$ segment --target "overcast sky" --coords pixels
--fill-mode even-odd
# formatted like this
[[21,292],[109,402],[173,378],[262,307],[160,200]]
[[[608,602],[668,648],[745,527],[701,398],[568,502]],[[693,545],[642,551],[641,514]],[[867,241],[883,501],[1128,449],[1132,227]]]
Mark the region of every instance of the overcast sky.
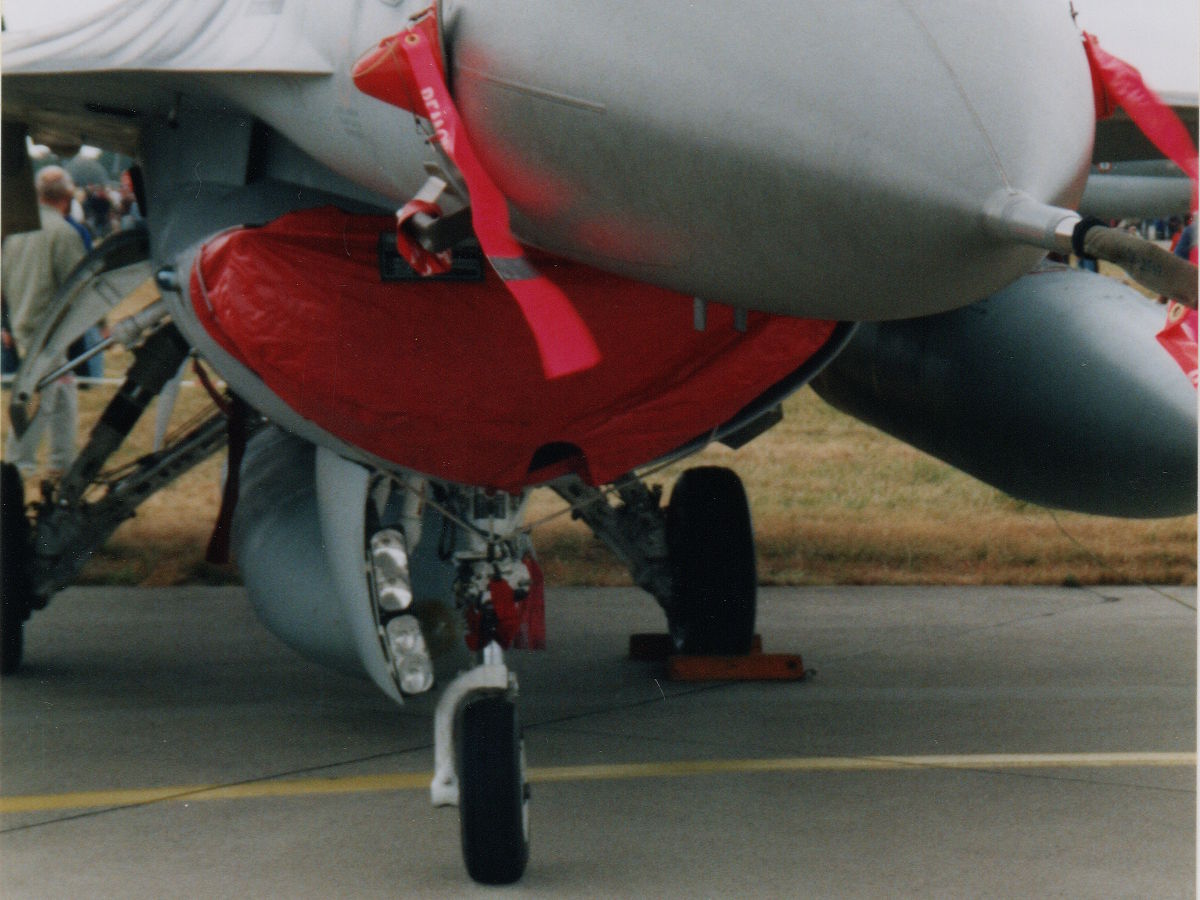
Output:
[[[1149,83],[1159,91],[1196,93],[1200,74],[1200,4],[1195,0],[1074,0],[1081,27],[1097,36],[1107,50],[1139,67]],[[7,27],[14,30],[39,27],[97,13],[118,4],[119,0],[2,0]],[[1044,0],[1049,3],[1064,3],[1068,0]],[[849,0],[824,0],[828,2],[853,2]],[[985,2],[1005,2],[1001,0],[981,0]]]

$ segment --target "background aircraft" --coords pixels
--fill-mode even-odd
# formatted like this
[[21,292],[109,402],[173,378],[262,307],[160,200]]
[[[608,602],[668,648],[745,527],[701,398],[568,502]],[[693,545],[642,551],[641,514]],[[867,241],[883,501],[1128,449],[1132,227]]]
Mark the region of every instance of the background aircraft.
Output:
[[[270,629],[310,658],[369,677],[401,703],[452,677],[436,705],[434,803],[459,806],[468,872],[484,883],[519,879],[528,859],[528,817],[514,679],[502,651],[541,643],[542,584],[522,516],[530,488],[546,484],[562,495],[662,606],[678,651],[744,654],[754,629],[755,548],[744,492],[732,470],[703,467],[684,473],[666,506],[640,475],[717,439],[737,447],[773,424],[782,398],[810,381],[829,400],[1017,496],[1053,506],[1130,516],[1178,515],[1196,508],[1196,398],[1186,374],[1158,341],[1164,311],[1117,282],[1043,261],[1048,250],[1097,248],[1120,258],[1157,289],[1195,301],[1195,271],[1075,215],[1093,161],[1098,83],[1067,3],[960,4],[887,0],[842,5],[757,2],[698,11],[694,3],[576,5],[522,0],[322,3],[125,0],[96,15],[5,34],[3,86],[5,233],[30,227],[26,136],[55,148],[100,145],[131,154],[147,228],[101,244],[62,289],[14,384],[11,418],[22,429],[70,343],[134,285],[154,276],[163,298],[111,327],[136,360],[77,461],[26,516],[19,476],[4,466],[4,669],[20,665],[22,622],[75,577],[89,554],[152,492],[229,442],[228,509],[217,536],[232,543],[252,602]],[[193,356],[225,382],[215,414],[132,466],[112,471],[107,462],[142,413]]]

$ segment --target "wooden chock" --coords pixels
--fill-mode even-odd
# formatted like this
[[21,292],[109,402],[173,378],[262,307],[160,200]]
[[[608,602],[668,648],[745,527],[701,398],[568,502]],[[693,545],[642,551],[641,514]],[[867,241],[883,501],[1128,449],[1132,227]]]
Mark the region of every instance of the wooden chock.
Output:
[[792,654],[767,654],[760,653],[743,656],[672,656],[667,661],[668,680],[687,682],[732,681],[795,681],[805,679],[806,673],[801,656]]
[[629,654],[632,660],[642,662],[666,662],[668,680],[688,682],[731,681],[790,681],[803,680],[807,675],[801,656],[793,654],[763,654],[761,635],[754,635],[750,652],[745,655],[677,655],[669,634],[644,633],[630,635]]

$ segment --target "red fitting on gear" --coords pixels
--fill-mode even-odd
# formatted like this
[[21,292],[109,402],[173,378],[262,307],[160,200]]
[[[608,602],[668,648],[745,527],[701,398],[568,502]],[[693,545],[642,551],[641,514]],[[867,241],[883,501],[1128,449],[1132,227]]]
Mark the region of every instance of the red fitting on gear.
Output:
[[431,252],[412,239],[403,227],[414,216],[420,213],[436,218],[442,215],[441,209],[435,204],[424,200],[412,199],[397,214],[396,239],[397,250],[418,275],[425,277],[444,274],[452,269],[452,253],[448,250],[438,253]]

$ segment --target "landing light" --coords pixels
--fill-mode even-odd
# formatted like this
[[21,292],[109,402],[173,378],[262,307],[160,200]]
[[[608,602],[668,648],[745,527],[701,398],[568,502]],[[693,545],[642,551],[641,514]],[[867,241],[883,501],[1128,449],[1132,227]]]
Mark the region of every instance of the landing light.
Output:
[[425,692],[432,687],[434,679],[433,665],[417,619],[409,614],[392,618],[385,627],[390,653],[401,691],[406,694],[417,694]]
[[410,695],[420,694],[429,690],[433,686],[434,676],[431,660],[423,654],[419,656],[414,655],[405,659],[402,664],[399,672],[401,692]]
[[370,557],[379,607],[386,611],[395,612],[406,610],[411,604],[413,599],[409,572],[408,556],[403,535],[394,529],[385,529],[373,534],[370,543]]

